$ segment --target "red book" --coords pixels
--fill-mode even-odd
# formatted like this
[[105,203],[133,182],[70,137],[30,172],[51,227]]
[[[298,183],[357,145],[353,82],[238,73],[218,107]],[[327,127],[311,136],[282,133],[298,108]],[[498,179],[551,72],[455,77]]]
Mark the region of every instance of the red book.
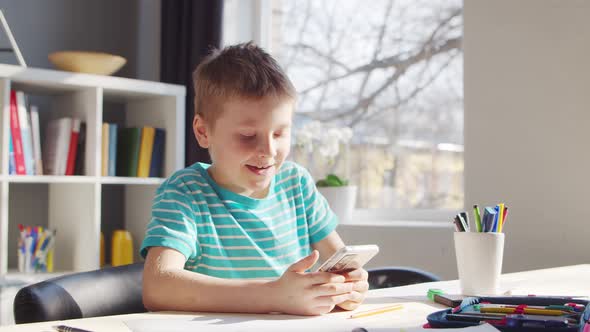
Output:
[[23,144],[21,134],[18,112],[17,99],[16,95],[16,91],[10,91],[10,124],[13,143],[16,170],[16,174],[21,175],[25,175],[26,173],[25,163],[23,149]]
[[80,119],[72,119],[72,128],[69,145],[67,159],[66,170],[65,175],[74,175],[75,165],[76,156],[77,152],[78,139],[80,131]]

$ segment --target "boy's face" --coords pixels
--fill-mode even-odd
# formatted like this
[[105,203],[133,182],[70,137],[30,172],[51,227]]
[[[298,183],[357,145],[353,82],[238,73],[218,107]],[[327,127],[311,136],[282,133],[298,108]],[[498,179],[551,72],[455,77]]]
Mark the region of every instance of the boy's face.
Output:
[[224,103],[222,113],[211,123],[206,123],[203,118],[196,115],[193,124],[193,128],[200,146],[208,148],[212,161],[209,173],[218,184],[236,193],[247,196],[261,198],[266,196],[271,181],[290,152],[292,114],[294,105],[292,100],[267,97],[257,100],[236,97],[231,99]]

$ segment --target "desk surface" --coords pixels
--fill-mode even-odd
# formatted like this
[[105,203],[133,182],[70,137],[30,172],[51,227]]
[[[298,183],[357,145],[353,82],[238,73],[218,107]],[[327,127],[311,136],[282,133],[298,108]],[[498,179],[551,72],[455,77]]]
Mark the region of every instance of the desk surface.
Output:
[[[207,331],[254,330],[278,330],[283,331],[296,330],[350,331],[350,325],[378,327],[415,327],[423,325],[426,321],[426,314],[445,308],[428,300],[426,294],[429,288],[439,288],[450,294],[459,294],[459,286],[457,281],[453,280],[369,291],[366,301],[357,311],[361,311],[385,306],[397,303],[404,303],[404,309],[369,317],[348,319],[350,312],[337,312],[318,317],[304,317],[280,315],[218,314],[208,313],[180,313],[168,312],[122,315],[30,324],[14,325],[0,328],[0,331],[53,331],[51,327],[60,324],[86,329],[92,331],[133,331],[130,326],[143,326],[142,331],[159,331],[202,330],[203,325],[208,325]],[[520,295],[534,294],[539,295],[563,295],[590,296],[590,264],[585,264],[502,275],[501,289],[509,294]]]

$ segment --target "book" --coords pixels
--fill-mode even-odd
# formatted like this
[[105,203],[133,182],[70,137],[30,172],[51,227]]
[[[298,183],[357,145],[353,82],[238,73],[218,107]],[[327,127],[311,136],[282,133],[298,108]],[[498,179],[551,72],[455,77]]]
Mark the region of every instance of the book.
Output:
[[9,133],[9,175],[16,174],[16,168],[14,154],[13,142],[12,137],[12,133]]
[[117,144],[117,128],[118,128],[117,124],[109,123],[109,131],[108,154],[108,163],[107,170],[108,176],[116,176]]
[[24,160],[25,166],[25,171],[27,175],[35,175],[33,152],[32,136],[29,122],[29,118],[27,113],[27,109],[24,92],[20,91],[16,91],[18,113],[21,136],[23,151]]
[[80,129],[80,125],[81,121],[75,118],[71,122],[71,130],[68,150],[67,157],[65,175],[74,175],[75,163],[77,153],[78,145],[78,141]]
[[43,171],[42,156],[41,147],[40,130],[38,108],[34,105],[30,105],[30,114],[31,128],[33,143],[33,157],[35,168],[35,175],[43,175]]
[[165,130],[160,128],[156,128],[155,131],[153,147],[149,173],[149,177],[162,177],[163,162],[164,158],[165,138]]
[[137,177],[148,177],[151,160],[155,132],[155,128],[147,126],[142,128],[140,148],[138,166],[137,173]]
[[72,119],[67,117],[50,121],[48,124],[44,141],[42,146],[44,174],[49,175],[65,175],[72,127]]
[[16,174],[21,175],[25,175],[26,173],[25,163],[23,151],[23,145],[21,135],[19,119],[18,112],[17,100],[17,96],[16,91],[11,91],[10,98],[10,123],[13,145],[15,161]]
[[80,131],[78,137],[78,144],[76,157],[74,171],[74,175],[85,175],[85,163],[86,141],[86,123],[81,121],[80,126]]
[[119,130],[118,137],[117,160],[116,171],[117,176],[133,177],[137,176],[137,168],[141,135],[141,128],[133,128],[122,128]]
[[102,133],[101,156],[101,175],[104,176],[108,176],[108,159],[109,153],[108,155],[109,133],[109,124],[107,123],[103,123],[102,128]]

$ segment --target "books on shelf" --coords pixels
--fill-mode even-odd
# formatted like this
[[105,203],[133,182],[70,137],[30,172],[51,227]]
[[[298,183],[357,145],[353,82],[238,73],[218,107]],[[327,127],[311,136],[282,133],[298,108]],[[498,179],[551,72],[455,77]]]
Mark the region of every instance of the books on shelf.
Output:
[[108,156],[108,164],[107,166],[108,176],[116,176],[116,167],[117,147],[118,125],[113,123],[109,124],[109,133]]
[[43,168],[43,174],[48,175],[75,175],[76,163],[80,149],[79,138],[82,124],[81,119],[65,117],[52,120],[48,123],[42,149]]
[[[27,98],[22,91],[11,91],[9,109],[10,113],[9,158],[9,174],[26,175],[86,175],[85,164],[87,160],[86,152],[87,132],[87,126],[82,120],[74,117],[64,117],[48,120],[45,127],[44,138],[40,134],[42,125],[38,108],[34,105],[28,105]],[[163,167],[165,144],[165,130],[149,126],[139,127],[124,127],[116,123],[103,123],[102,127],[100,175],[105,176],[146,177],[161,177],[163,173]]]
[[76,157],[75,164],[74,175],[85,175],[85,169],[86,135],[86,123],[81,121],[80,126],[80,131],[78,137],[78,144]]
[[19,123],[23,150],[25,171],[27,175],[35,175],[33,152],[32,137],[31,131],[31,127],[29,123],[29,119],[25,102],[25,97],[23,91],[16,91],[17,104]]
[[42,149],[44,164],[44,175],[65,175],[66,167],[71,135],[72,122],[72,118],[62,118],[53,120],[48,123]]
[[70,137],[68,146],[67,161],[66,166],[65,175],[74,175],[75,162],[78,148],[78,142],[81,120],[73,118],[71,125]]
[[139,128],[137,127],[119,128],[117,147],[117,154],[116,175],[128,177],[161,177],[162,175],[165,133],[164,129],[147,126]]
[[108,174],[108,158],[109,152],[108,154],[109,140],[109,124],[107,123],[103,123],[102,126],[102,131],[101,154],[101,175],[103,176],[107,176]]
[[30,110],[30,116],[31,126],[33,145],[33,155],[35,174],[38,175],[43,175],[43,168],[42,161],[41,146],[40,129],[38,109],[35,105],[31,105]]
[[162,177],[163,155],[165,143],[165,130],[156,127],[155,132],[151,160],[149,173],[149,177]]
[[142,127],[141,138],[139,157],[138,161],[137,176],[140,177],[148,177],[152,155],[153,146],[155,133],[155,128],[151,127]]
[[14,154],[15,164],[15,168],[16,174],[21,175],[25,175],[26,173],[24,152],[23,151],[23,143],[21,133],[21,127],[19,121],[18,109],[17,102],[17,95],[16,91],[11,91],[10,96],[10,122],[11,132]]

